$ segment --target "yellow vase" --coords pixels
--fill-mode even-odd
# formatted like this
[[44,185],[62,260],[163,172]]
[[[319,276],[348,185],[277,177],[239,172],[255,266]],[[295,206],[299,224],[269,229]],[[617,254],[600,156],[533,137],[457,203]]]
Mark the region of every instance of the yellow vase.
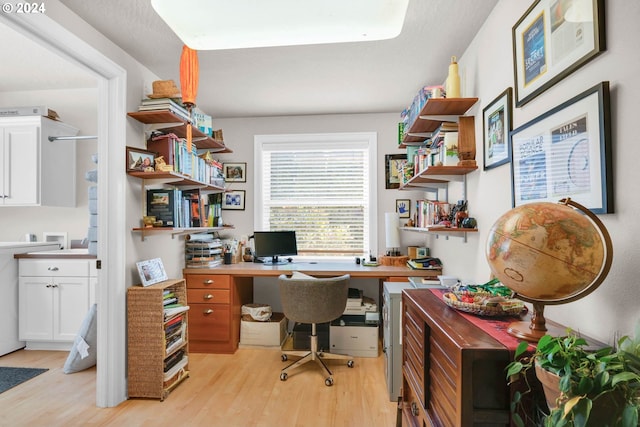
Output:
[[460,79],[458,69],[458,65],[456,61],[456,57],[452,55],[451,62],[449,66],[449,71],[446,83],[446,94],[447,98],[460,98]]

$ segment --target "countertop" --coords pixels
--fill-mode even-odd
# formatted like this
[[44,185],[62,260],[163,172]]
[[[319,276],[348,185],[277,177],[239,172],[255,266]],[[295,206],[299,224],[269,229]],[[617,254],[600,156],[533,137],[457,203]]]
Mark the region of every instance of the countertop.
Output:
[[43,251],[15,254],[13,258],[20,259],[30,258],[33,259],[96,259],[98,256],[88,253],[88,249],[65,249],[63,250],[59,250]]

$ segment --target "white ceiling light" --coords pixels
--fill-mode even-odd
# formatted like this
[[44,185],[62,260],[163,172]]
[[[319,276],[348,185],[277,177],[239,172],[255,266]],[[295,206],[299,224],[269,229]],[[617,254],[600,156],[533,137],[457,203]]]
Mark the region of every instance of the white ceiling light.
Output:
[[181,0],[151,0],[152,7],[186,45],[195,50],[230,49],[241,48],[332,43],[389,39],[398,36],[403,25],[409,0]]

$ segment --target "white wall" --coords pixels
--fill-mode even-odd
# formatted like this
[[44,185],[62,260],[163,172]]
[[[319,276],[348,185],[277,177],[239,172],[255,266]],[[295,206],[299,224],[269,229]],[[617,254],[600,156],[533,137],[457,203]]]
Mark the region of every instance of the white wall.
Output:
[[[632,333],[635,322],[639,320],[637,282],[640,271],[639,250],[635,240],[640,228],[635,218],[640,207],[635,188],[639,172],[637,160],[640,149],[636,127],[637,100],[640,93],[640,85],[637,79],[640,66],[637,43],[640,38],[640,30],[636,22],[640,14],[640,2],[606,2],[606,23],[607,51],[522,107],[514,109],[513,125],[514,129],[602,81],[611,81],[611,101],[614,193],[615,213],[599,216],[611,234],[614,250],[613,265],[607,279],[593,294],[573,303],[546,307],[546,317],[610,343],[615,333]],[[482,171],[482,110],[507,87],[514,87],[511,36],[512,27],[527,9],[530,3],[501,0],[459,62],[463,82],[461,95],[480,97],[473,111],[476,116],[476,138],[479,170],[468,176],[469,212],[478,219],[480,233],[471,236],[466,244],[458,240],[448,241],[429,239],[433,252],[444,259],[447,273],[452,274],[481,283],[489,278],[490,273],[484,254],[484,247],[489,229],[499,216],[511,208],[510,181],[510,166],[506,165],[486,171]]]

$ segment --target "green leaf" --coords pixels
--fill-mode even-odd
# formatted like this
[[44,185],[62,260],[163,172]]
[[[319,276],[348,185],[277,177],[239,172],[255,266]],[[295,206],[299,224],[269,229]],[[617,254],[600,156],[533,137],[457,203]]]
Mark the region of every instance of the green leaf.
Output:
[[512,375],[516,375],[520,373],[523,369],[523,365],[522,363],[517,361],[518,362],[513,362],[507,366],[507,373],[506,375],[509,379]]
[[530,343],[522,341],[524,342],[520,342],[516,348],[514,355],[514,359],[516,359],[520,357],[527,349]]
[[623,382],[628,382],[633,381],[640,382],[640,376],[631,372],[621,372],[613,376],[611,381],[612,387],[615,387],[618,383]]
[[[590,399],[582,397],[577,397],[572,399],[565,404],[565,417],[570,411],[573,416],[574,426],[577,427],[585,427],[588,421],[592,407],[592,402]],[[573,404],[569,405],[570,401]]]
[[519,414],[515,413],[512,416],[512,420],[514,424],[518,427],[525,427],[525,425],[522,419]]
[[627,404],[623,410],[621,421],[621,427],[636,427],[638,424],[638,408],[631,404],[627,403]]
[[578,393],[582,395],[585,395],[589,393],[593,388],[593,380],[589,377],[583,377],[579,379],[578,388]]

